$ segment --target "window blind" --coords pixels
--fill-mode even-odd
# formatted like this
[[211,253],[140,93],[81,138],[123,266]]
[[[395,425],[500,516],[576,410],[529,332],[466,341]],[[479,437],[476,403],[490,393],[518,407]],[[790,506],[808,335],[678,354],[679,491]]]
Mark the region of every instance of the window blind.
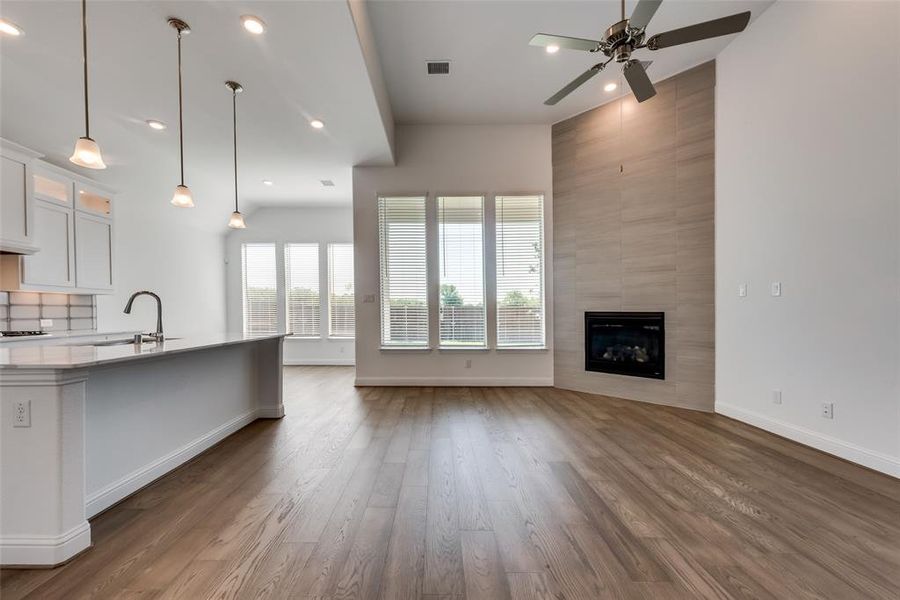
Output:
[[484,291],[483,197],[438,197],[440,285],[440,346],[484,346],[486,341]]
[[285,244],[285,276],[287,331],[297,337],[320,337],[319,256],[319,248],[317,243],[310,244]]
[[496,201],[497,347],[532,347],[545,345],[543,221],[543,196],[497,196]]
[[242,244],[243,327],[244,334],[263,334],[276,333],[278,326],[277,301],[276,251],[274,244]]
[[355,333],[353,245],[348,243],[329,243],[328,247],[329,323],[329,336],[336,337],[353,338]]
[[381,197],[378,201],[380,258],[381,323],[382,345],[386,347],[395,346],[428,347],[428,314],[426,260],[426,202],[424,197]]

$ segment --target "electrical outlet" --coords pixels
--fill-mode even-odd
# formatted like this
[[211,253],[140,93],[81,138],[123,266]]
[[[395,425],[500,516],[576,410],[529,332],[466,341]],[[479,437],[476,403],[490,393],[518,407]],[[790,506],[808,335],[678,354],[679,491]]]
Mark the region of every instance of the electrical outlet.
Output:
[[741,283],[738,287],[738,293],[739,297],[747,297],[748,293],[748,284],[746,283]]
[[772,401],[773,403],[778,405],[782,404],[782,394],[781,390],[772,390]]
[[29,399],[25,401],[16,401],[14,405],[14,427],[31,427],[31,404]]
[[39,325],[40,324],[40,329],[49,328],[53,326],[53,320],[51,319],[40,319]]
[[771,296],[778,297],[782,295],[782,286],[781,282],[771,282]]
[[467,359],[465,362],[465,367],[466,369],[470,369],[472,365],[472,361],[471,359]]
[[834,407],[833,403],[822,403],[822,417],[828,419],[833,419],[833,413]]

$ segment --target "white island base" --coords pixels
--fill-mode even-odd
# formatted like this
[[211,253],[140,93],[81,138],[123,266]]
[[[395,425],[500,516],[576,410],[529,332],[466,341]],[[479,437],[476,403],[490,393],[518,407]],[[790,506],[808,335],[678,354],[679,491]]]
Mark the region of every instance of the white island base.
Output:
[[[0,541],[0,563],[4,566],[59,565],[91,546],[91,528],[87,519],[115,504],[256,419],[282,417],[282,335],[252,338],[239,335],[222,335],[133,346],[40,346],[0,349]],[[16,420],[16,409],[24,401],[30,408],[29,427]]]

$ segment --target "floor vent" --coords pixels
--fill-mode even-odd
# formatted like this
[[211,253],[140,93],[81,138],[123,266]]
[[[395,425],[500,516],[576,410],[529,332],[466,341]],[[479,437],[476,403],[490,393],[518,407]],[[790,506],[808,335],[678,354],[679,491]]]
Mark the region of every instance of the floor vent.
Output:
[[427,71],[429,75],[449,75],[450,71],[450,61],[427,61]]

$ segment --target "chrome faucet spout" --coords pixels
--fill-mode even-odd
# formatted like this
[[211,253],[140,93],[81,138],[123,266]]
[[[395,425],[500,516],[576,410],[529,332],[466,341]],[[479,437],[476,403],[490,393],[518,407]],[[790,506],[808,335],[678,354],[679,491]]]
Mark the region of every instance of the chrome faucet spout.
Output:
[[156,293],[146,290],[143,290],[133,293],[127,302],[123,313],[130,314],[132,309],[133,303],[136,298],[141,295],[148,295],[154,298],[157,304],[157,319],[156,332],[150,335],[155,341],[160,342],[164,341],[162,318],[162,303],[160,298]]

